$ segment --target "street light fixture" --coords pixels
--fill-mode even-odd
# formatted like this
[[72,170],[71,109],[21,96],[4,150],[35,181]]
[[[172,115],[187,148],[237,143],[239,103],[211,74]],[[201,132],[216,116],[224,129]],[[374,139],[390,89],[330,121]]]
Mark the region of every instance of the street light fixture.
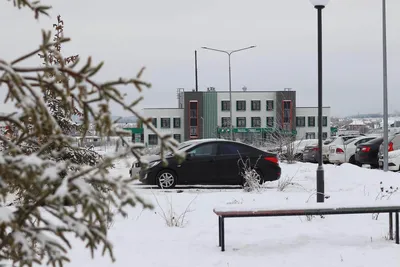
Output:
[[233,119],[232,114],[232,104],[231,85],[231,54],[241,51],[246,50],[257,47],[253,45],[254,46],[251,46],[235,50],[229,51],[228,51],[217,49],[206,47],[202,47],[202,49],[210,50],[224,53],[228,55],[229,65],[229,92],[230,110],[230,139],[233,140],[233,130],[232,123]]
[[322,20],[322,11],[329,2],[329,0],[310,0],[311,4],[317,9],[318,38],[318,148],[319,154],[318,152],[318,157],[317,180],[316,178],[317,186],[317,202],[324,202],[324,194],[325,196],[324,187],[324,170],[323,165],[322,142],[322,134],[323,128],[322,130],[323,125],[322,124],[323,120],[322,107],[322,90],[323,86],[322,77]]

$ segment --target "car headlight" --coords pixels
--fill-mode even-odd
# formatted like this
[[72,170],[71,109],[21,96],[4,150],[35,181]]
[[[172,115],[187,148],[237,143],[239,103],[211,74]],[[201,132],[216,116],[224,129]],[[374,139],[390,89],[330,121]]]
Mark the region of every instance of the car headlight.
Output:
[[148,166],[148,168],[152,168],[156,166],[161,163],[161,160],[157,160],[157,161],[150,162]]

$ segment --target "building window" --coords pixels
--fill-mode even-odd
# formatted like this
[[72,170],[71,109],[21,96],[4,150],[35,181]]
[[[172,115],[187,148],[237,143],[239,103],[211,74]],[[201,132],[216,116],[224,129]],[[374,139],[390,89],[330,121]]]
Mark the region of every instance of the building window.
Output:
[[161,128],[171,128],[170,122],[171,122],[170,118],[161,118]]
[[152,124],[153,124],[156,129],[157,127],[157,118],[152,118]]
[[149,134],[148,137],[148,141],[149,145],[158,145],[158,136],[155,134]]
[[197,114],[198,108],[198,101],[190,101],[189,104],[189,138],[197,138],[198,136],[198,131],[197,126],[198,128],[198,112]]
[[266,103],[266,110],[268,111],[272,111],[274,108],[274,101],[272,100],[267,100]]
[[230,126],[229,121],[230,121],[230,117],[222,117],[221,120],[221,125],[222,127],[226,127]]
[[290,123],[291,121],[291,101],[284,100],[283,103],[283,122],[286,123]]
[[[327,117],[325,116],[323,116],[322,119],[323,122],[322,123],[323,127],[327,127],[328,126]],[[317,117],[317,123],[319,126],[319,121]]]
[[261,101],[259,100],[252,100],[251,103],[251,110],[254,111],[260,111],[261,109]]
[[246,127],[246,117],[237,117],[237,127]]
[[274,117],[267,117],[266,120],[267,118],[266,123],[267,127],[274,127]]
[[322,120],[323,118],[323,127],[327,127],[328,125],[327,116],[323,116]]
[[306,139],[315,139],[315,132],[307,132],[306,135]]
[[181,126],[181,118],[173,118],[173,122],[174,128],[180,128]]
[[315,118],[313,115],[312,117],[308,117],[308,127],[315,127]]
[[173,138],[180,143],[181,141],[181,135],[179,134],[175,134],[174,133]]
[[325,140],[326,140],[328,136],[327,133],[328,132],[323,132],[322,135],[322,139]]
[[198,136],[197,130],[197,126],[190,126],[190,136]]
[[229,111],[230,109],[230,101],[229,101],[223,100],[225,101],[221,101],[221,110],[224,111]]
[[296,117],[296,126],[299,127],[305,127],[305,117],[303,116],[301,117]]
[[245,111],[246,109],[246,101],[244,100],[240,100],[236,102],[237,110],[238,111]]
[[252,117],[251,120],[251,126],[254,127],[261,127],[261,118],[259,117]]

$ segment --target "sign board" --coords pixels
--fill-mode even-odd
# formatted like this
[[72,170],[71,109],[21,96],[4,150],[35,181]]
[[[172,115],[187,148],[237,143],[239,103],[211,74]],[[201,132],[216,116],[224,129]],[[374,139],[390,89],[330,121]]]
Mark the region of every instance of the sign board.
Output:
[[[287,134],[291,134],[289,133],[296,135],[297,133],[297,131],[295,130],[291,131],[283,130],[279,130],[272,128],[233,128],[233,132],[236,133],[271,133],[278,132]],[[230,132],[230,128],[218,128],[218,133],[228,133]]]
[[122,128],[125,130],[130,131],[135,134],[142,134],[143,132],[143,128]]

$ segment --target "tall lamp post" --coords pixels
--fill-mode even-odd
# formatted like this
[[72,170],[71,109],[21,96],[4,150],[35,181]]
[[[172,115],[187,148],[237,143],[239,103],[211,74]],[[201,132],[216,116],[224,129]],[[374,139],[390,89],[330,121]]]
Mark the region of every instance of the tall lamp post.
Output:
[[205,135],[204,123],[204,119],[205,118],[201,117],[202,121],[202,139],[205,139],[204,133]]
[[229,65],[229,92],[230,110],[230,139],[233,140],[233,128],[232,124],[233,120],[232,111],[232,104],[231,85],[231,56],[232,54],[240,51],[246,50],[257,47],[255,46],[251,46],[247,47],[230,51],[221,50],[207,47],[201,47],[204,49],[220,52],[224,53],[228,55]]
[[386,28],[386,0],[382,0],[382,27],[383,49],[383,127],[384,131],[383,142],[383,169],[386,173],[388,170],[388,107],[387,84],[387,51]]
[[317,11],[318,36],[318,151],[319,151],[318,155],[317,182],[317,202],[324,202],[324,194],[325,196],[324,187],[324,170],[323,166],[322,143],[322,130],[323,125],[322,124],[323,120],[322,113],[322,91],[323,87],[322,76],[322,19],[322,11],[329,2],[329,0],[310,0],[311,4],[314,6]]

